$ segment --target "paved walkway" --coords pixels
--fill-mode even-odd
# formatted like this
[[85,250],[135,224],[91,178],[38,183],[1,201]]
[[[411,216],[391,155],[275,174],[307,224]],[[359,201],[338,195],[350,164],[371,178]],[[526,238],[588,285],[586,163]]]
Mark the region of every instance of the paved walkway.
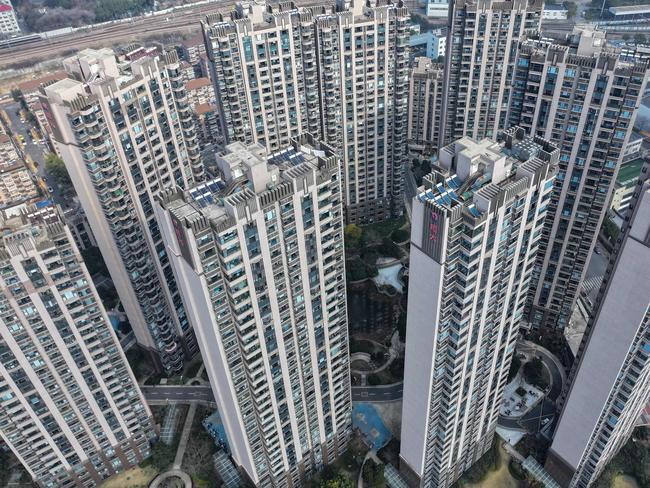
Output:
[[177,450],[176,455],[173,466],[174,470],[178,470],[180,469],[185,451],[189,438],[193,421],[197,406],[197,402],[192,402],[188,411],[182,433]]
[[183,483],[185,488],[192,488],[192,481],[190,476],[186,473],[178,469],[173,469],[159,475],[153,480],[149,486],[149,488],[158,488],[163,482],[169,478],[174,477],[180,478]]

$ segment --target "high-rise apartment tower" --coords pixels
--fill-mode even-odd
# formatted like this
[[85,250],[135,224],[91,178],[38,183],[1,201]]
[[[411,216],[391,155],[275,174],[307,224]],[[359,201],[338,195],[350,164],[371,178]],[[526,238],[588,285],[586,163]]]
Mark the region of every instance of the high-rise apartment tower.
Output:
[[3,232],[0,241],[0,436],[40,486],[51,488],[90,487],[98,485],[107,477],[137,464],[149,455],[149,438],[155,435],[150,413],[129,366],[72,236],[57,207],[37,205],[28,207],[18,215],[10,216],[6,213],[0,216],[0,226]]
[[409,91],[408,142],[409,150],[427,154],[431,154],[437,150],[440,138],[439,133],[441,121],[443,89],[443,66],[433,62],[430,58],[424,57],[415,58],[415,64],[411,72]]
[[343,197],[339,154],[307,135],[301,135],[288,147],[269,153],[259,144],[230,143],[216,159],[223,177],[183,192],[170,190],[160,197],[157,208],[165,241],[196,335],[224,425],[232,457],[256,486],[294,486],[345,450],[351,429],[351,406],[343,245]]
[[514,128],[504,133],[502,146],[488,139],[476,142],[466,137],[440,150],[439,168],[426,178],[413,204],[405,370],[401,439],[401,468],[415,486],[448,488],[491,447],[502,397],[522,318],[534,263],[553,186],[554,171],[559,155],[558,149],[543,139],[526,136],[524,129]]
[[400,214],[403,206],[403,167],[406,155],[409,56],[408,11],[401,5],[378,1],[375,7],[364,7],[359,0],[350,7],[340,6],[337,11],[331,7],[295,8],[291,2],[267,6],[257,3],[242,6],[229,18],[217,14],[208,17],[203,27],[223,132],[227,142],[260,143],[272,152],[289,144],[292,138],[303,132],[309,132],[338,150],[344,167],[344,201],[347,219],[354,222],[366,222]]
[[648,62],[625,58],[616,50],[605,46],[604,32],[578,31],[561,41],[551,42],[532,38],[522,43],[518,52],[508,123],[525,128],[528,133],[550,140],[560,149],[559,171],[555,183],[554,196],[549,203],[549,214],[535,272],[535,280],[529,305],[532,326],[566,327],[577,296],[577,291],[582,280],[611,196],[625,146],[629,138],[648,78]]
[[[650,399],[650,183],[646,181],[637,185],[634,198],[626,218],[626,223],[611,260],[597,299],[598,306],[590,319],[569,379],[568,393],[546,464],[547,468],[562,486],[574,488],[588,488],[598,477],[604,468],[629,438],[642,411]],[[650,167],[646,164],[641,179],[647,180]]]
[[156,58],[145,57],[132,62],[118,65],[112,52],[106,49],[98,51],[87,50],[63,63],[77,79],[64,79],[44,88],[42,101],[54,131],[54,139],[65,164],[139,344],[146,348],[168,374],[182,370],[184,351],[194,354],[196,346],[166,253],[153,207],[154,198],[165,189],[178,186],[188,188],[203,179],[203,170],[190,107],[187,103],[176,54],[172,53]]
[[506,119],[514,69],[516,51],[518,42],[525,38],[527,32],[534,32],[539,29],[543,2],[539,0],[458,0],[451,3],[449,10],[449,27],[445,62],[444,101],[440,148],[465,136],[479,140],[483,138],[496,139],[499,131],[507,128]]

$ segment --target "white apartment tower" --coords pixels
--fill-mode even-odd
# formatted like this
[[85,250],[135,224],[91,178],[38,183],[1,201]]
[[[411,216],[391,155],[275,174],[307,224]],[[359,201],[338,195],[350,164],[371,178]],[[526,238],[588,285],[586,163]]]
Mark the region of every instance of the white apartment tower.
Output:
[[255,486],[296,486],[345,450],[351,429],[351,408],[343,238],[343,201],[340,160],[332,148],[302,134],[289,147],[270,153],[260,144],[230,143],[217,158],[222,177],[186,191],[166,191],[157,207],[166,244],[199,345],[225,428],[232,457]]
[[420,57],[415,59],[414,67],[411,72],[409,91],[408,134],[407,134],[409,150],[426,154],[431,154],[437,150],[439,144],[443,90],[443,65],[435,63],[428,57]]
[[[563,487],[584,488],[591,486],[607,465],[629,438],[642,411],[650,399],[650,185],[647,181],[637,186],[634,199],[626,217],[626,224],[611,260],[598,296],[598,305],[588,324],[569,381],[569,388],[546,464],[547,469]],[[646,163],[641,179],[647,180],[650,169]]]
[[182,370],[184,351],[194,354],[196,346],[166,253],[153,207],[154,198],[165,189],[179,186],[187,189],[203,179],[203,170],[192,117],[175,53],[166,54],[160,58],[145,57],[129,63],[118,65],[112,52],[106,49],[98,51],[87,50],[64,62],[66,69],[80,79],[65,79],[43,88],[42,101],[53,129],[55,142],[63,159],[137,339],[168,374]]
[[623,156],[648,79],[648,62],[625,58],[618,50],[605,46],[604,32],[575,31],[564,39],[551,42],[545,39],[531,38],[521,44],[518,51],[508,123],[525,128],[527,132],[551,141],[560,149],[559,169],[535,274],[537,285],[533,286],[529,306],[529,319],[534,327],[555,327],[564,328],[567,324],[577,297],[577,291],[585,272],[613,191]]
[[364,222],[381,219],[402,213],[403,169],[406,152],[409,58],[408,11],[401,5],[378,0],[374,7],[365,7],[357,0],[353,6],[297,8],[290,2],[267,6],[256,3],[242,5],[229,19],[217,14],[209,16],[203,27],[224,136],[227,142],[260,143],[272,152],[285,146],[300,133],[308,132],[336,148],[343,162],[346,217],[349,221]]
[[111,475],[136,465],[149,455],[149,438],[156,435],[150,413],[117,339],[88,272],[59,210],[52,206],[28,206],[19,216],[0,215],[1,238],[0,243],[0,436],[40,486],[49,488],[94,487]]
[[414,200],[411,237],[411,251],[401,441],[401,467],[414,486],[448,488],[491,447],[502,397],[523,314],[531,276],[553,185],[554,171],[559,155],[558,149],[543,139],[526,136],[523,129],[513,128],[504,133],[502,145],[484,138],[480,143],[466,137],[441,149],[438,168],[427,177]]
[[440,148],[465,136],[478,140],[485,138],[496,139],[499,132],[507,127],[506,120],[517,46],[518,42],[525,38],[527,32],[533,32],[539,29],[543,4],[542,0],[458,0],[451,3],[449,10],[449,27],[445,63],[444,114]]

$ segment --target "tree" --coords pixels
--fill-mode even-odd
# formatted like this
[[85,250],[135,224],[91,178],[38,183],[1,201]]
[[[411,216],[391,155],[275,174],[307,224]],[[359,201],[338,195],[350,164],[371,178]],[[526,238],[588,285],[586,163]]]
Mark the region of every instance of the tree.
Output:
[[364,279],[368,277],[366,265],[360,260],[356,258],[346,262],[346,276],[348,281],[359,281]]
[[330,480],[325,481],[320,484],[321,488],[353,488],[354,484],[348,479],[342,475],[339,475],[337,478]]
[[614,242],[617,238],[620,232],[620,230],[616,224],[608,217],[606,216],[603,222],[602,227],[603,234],[605,235],[610,242]]
[[514,354],[512,359],[510,369],[508,375],[508,380],[509,382],[515,377],[521,366],[521,361],[516,354]]
[[564,1],[564,6],[567,10],[567,17],[570,18],[574,18],[577,12],[577,4],[573,1],[566,1],[565,3]]
[[381,245],[377,249],[380,255],[385,256],[392,257],[398,259],[401,257],[401,252],[398,246],[389,238],[384,238]]
[[634,40],[636,44],[644,44],[647,42],[647,38],[645,34],[641,33],[636,33],[634,36]]
[[63,160],[54,153],[48,153],[45,157],[45,171],[54,178],[59,185],[69,187],[72,185],[71,180],[66,168]]
[[352,248],[356,248],[359,244],[361,240],[363,234],[363,230],[358,226],[354,224],[349,224],[345,226],[344,233],[345,243],[348,247]]
[[544,367],[542,362],[539,358],[535,358],[530,361],[524,364],[523,371],[524,378],[527,383],[537,386],[544,389],[550,384],[544,372]]
[[11,95],[14,101],[19,102],[23,99],[23,96],[21,90],[17,88],[15,88],[11,90]]
[[397,243],[401,243],[407,241],[410,237],[410,233],[405,229],[397,229],[392,232],[391,237],[393,241]]
[[152,466],[160,471],[166,470],[174,461],[176,452],[176,447],[167,445],[162,442],[157,442],[151,450],[151,457],[149,458],[149,462]]
[[363,467],[362,474],[363,481],[365,486],[371,488],[383,488],[386,486],[386,482],[384,474],[384,465],[376,463],[373,459],[367,459]]
[[623,40],[625,41],[629,41],[631,37],[629,33],[624,33],[622,37]]

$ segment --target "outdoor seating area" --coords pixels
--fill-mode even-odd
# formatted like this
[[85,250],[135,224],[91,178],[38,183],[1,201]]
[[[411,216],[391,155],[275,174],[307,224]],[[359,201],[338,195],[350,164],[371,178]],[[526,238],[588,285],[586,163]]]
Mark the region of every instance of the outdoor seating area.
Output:
[[540,401],[544,396],[544,392],[538,388],[525,382],[524,380],[519,377],[506,386],[504,393],[504,399],[501,405],[500,414],[509,417],[519,417],[523,415]]

